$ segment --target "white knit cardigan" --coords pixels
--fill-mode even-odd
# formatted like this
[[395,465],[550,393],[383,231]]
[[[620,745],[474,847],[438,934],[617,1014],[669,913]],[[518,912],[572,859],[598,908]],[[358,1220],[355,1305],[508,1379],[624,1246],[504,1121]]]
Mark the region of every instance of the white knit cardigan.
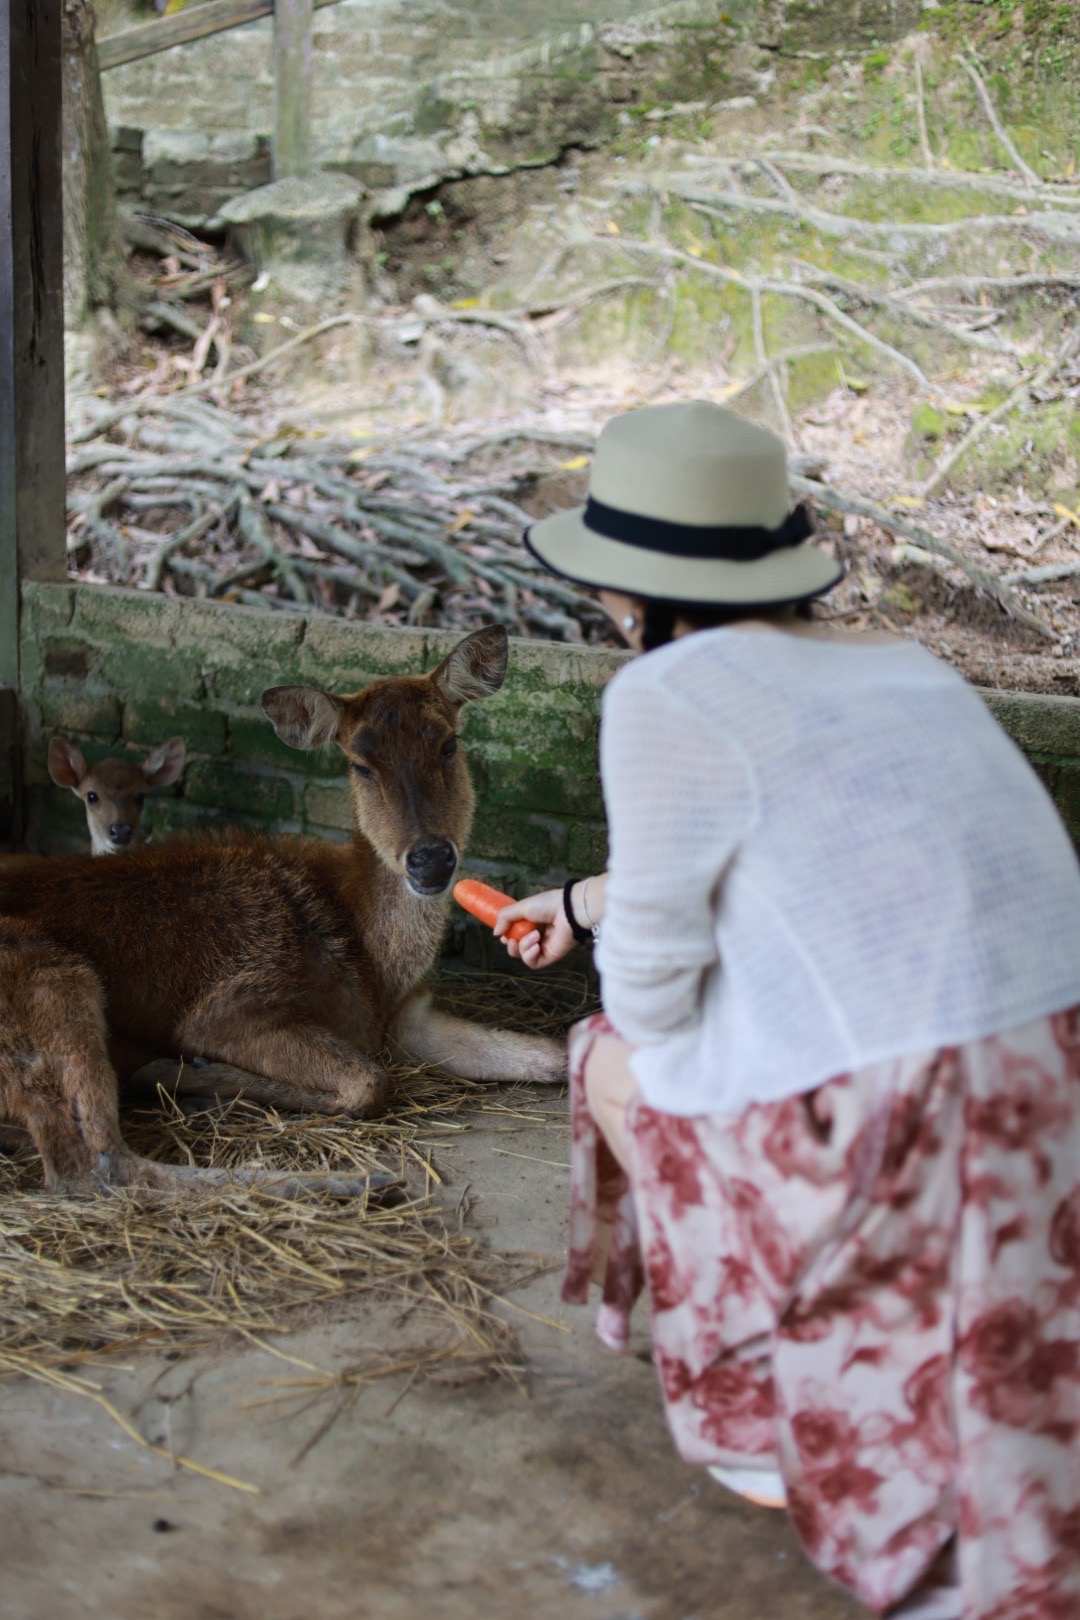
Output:
[[638,1048],[632,1064],[645,1101],[675,1115],[730,1113],[805,1091],[833,1076],[896,1056],[911,1056],[1010,1029],[1080,1001],[1080,868],[1048,793],[981,700],[956,673],[914,643],[864,643],[733,627],[694,633],[626,665],[605,691],[601,733],[601,766],[610,837],[609,877],[598,954],[604,1004],[616,1028]]

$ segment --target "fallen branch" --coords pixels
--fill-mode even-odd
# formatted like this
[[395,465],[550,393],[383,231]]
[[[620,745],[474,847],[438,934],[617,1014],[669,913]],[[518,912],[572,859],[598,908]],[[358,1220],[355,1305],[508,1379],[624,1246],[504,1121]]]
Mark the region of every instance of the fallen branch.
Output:
[[984,110],[995,134],[1017,168],[1033,186],[1041,185],[1040,176],[1025,162],[1001,123],[995,109],[986,84],[974,64],[966,60],[961,63],[978,94]]
[[904,295],[883,292],[830,272],[819,270],[816,266],[806,265],[804,272],[812,284],[827,286],[870,305],[875,305],[895,315],[899,318],[938,332],[956,342],[975,348],[1008,354],[1016,359],[1020,352],[1016,345],[996,335],[963,327],[907,301]]
[[920,488],[918,493],[925,498],[940,486],[949,473],[991,426],[1006,416],[1035,389],[1041,387],[1063,367],[1080,347],[1080,331],[1073,331],[1052,359],[1014,388],[1004,401],[977,421],[952,450],[940,459],[929,477]]
[[[801,284],[768,278],[748,277],[725,266],[718,265],[666,244],[652,243],[620,237],[615,245],[626,251],[646,253],[673,263],[677,263],[735,286],[750,294],[755,285],[760,292],[771,292],[808,302],[821,311],[831,321],[902,369],[922,387],[929,387],[928,380],[917,363],[851,319],[826,295]],[[588,240],[611,246],[615,239],[594,235]]]
[[1005,583],[1012,585],[1038,584],[1080,576],[1080,561],[1068,562],[1016,571],[1003,576]]
[[[844,156],[770,149],[767,156],[775,167],[816,175],[837,175],[874,182],[911,184],[917,187],[976,190],[1026,205],[1037,199],[1068,210],[1080,206],[1080,196],[1040,182],[1036,188],[1019,183],[1002,174],[984,173],[969,170],[872,164]],[[722,172],[729,171],[745,160],[737,157],[718,157],[687,154],[682,161],[689,167],[705,173],[713,169]]]
[[[957,220],[935,222],[917,221],[869,221],[855,216],[834,214],[805,203],[727,191],[709,191],[676,175],[665,182],[668,190],[703,211],[761,213],[790,218],[827,236],[847,238],[856,237],[893,241],[903,235],[919,239],[939,239],[978,230],[999,234],[1021,231],[1054,241],[1070,243],[1080,242],[1080,220],[1068,214],[1047,210],[1014,215],[971,214]],[[623,183],[622,189],[631,192],[643,188]]]
[[927,129],[921,64],[916,54],[914,63],[916,86],[917,118],[921,149],[926,170],[931,172],[935,167]]
[[885,531],[911,540],[923,549],[951,561],[983,592],[993,598],[1009,616],[1048,639],[1057,642],[1058,636],[1046,622],[1022,606],[1008,586],[999,578],[974,564],[955,547],[918,525],[876,504],[847,495],[815,480],[792,474],[789,479],[792,487],[825,509],[867,518]]
[[[222,376],[217,375],[175,391],[171,399],[188,399],[215,389],[228,387],[264,368],[328,331],[343,326],[363,323],[364,317],[352,314],[344,314],[331,317],[310,327],[252,362]],[[146,395],[132,400],[103,414],[69,435],[70,443],[83,443],[97,436],[128,416],[162,408],[161,395]]]

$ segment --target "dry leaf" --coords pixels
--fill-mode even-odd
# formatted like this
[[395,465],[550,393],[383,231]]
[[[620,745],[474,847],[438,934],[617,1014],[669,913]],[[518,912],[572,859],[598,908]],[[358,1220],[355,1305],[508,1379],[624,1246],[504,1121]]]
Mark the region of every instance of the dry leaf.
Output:
[[579,455],[559,464],[559,469],[567,471],[577,471],[589,465],[590,458],[586,455]]
[[465,507],[457,516],[446,532],[449,537],[458,533],[472,522],[477,514],[472,510]]
[[903,494],[899,494],[892,497],[892,505],[914,510],[924,507],[926,503],[924,498],[920,497]]
[[610,235],[617,236],[621,234],[620,229],[615,221],[610,219],[605,222],[605,229]]
[[393,608],[400,599],[401,589],[399,582],[393,581],[385,588],[376,605],[376,612],[387,612]]
[[479,303],[479,299],[475,297],[469,297],[451,301],[449,308],[457,310],[464,310],[476,308]]
[[1066,518],[1080,529],[1080,515],[1076,512],[1060,503],[1055,502],[1053,506],[1054,512],[1060,517]]

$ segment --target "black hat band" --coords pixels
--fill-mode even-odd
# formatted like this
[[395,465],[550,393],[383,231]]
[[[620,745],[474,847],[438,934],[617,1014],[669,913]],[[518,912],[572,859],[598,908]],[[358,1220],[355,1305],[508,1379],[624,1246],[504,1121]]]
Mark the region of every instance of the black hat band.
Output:
[[746,562],[756,561],[774,552],[797,545],[814,533],[806,505],[798,505],[778,528],[691,525],[654,518],[624,511],[589,497],[582,518],[584,525],[597,534],[643,549],[679,557]]

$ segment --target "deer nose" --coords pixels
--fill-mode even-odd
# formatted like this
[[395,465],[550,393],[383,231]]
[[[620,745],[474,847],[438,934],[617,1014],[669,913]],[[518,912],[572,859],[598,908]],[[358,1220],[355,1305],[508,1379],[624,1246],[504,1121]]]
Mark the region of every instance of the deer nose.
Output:
[[440,892],[447,886],[457,866],[458,853],[452,842],[440,840],[429,844],[415,846],[407,852],[404,863],[408,877],[416,888],[431,892]]
[[108,831],[110,839],[114,844],[126,845],[131,841],[132,833],[132,828],[131,824],[124,822],[110,824]]

